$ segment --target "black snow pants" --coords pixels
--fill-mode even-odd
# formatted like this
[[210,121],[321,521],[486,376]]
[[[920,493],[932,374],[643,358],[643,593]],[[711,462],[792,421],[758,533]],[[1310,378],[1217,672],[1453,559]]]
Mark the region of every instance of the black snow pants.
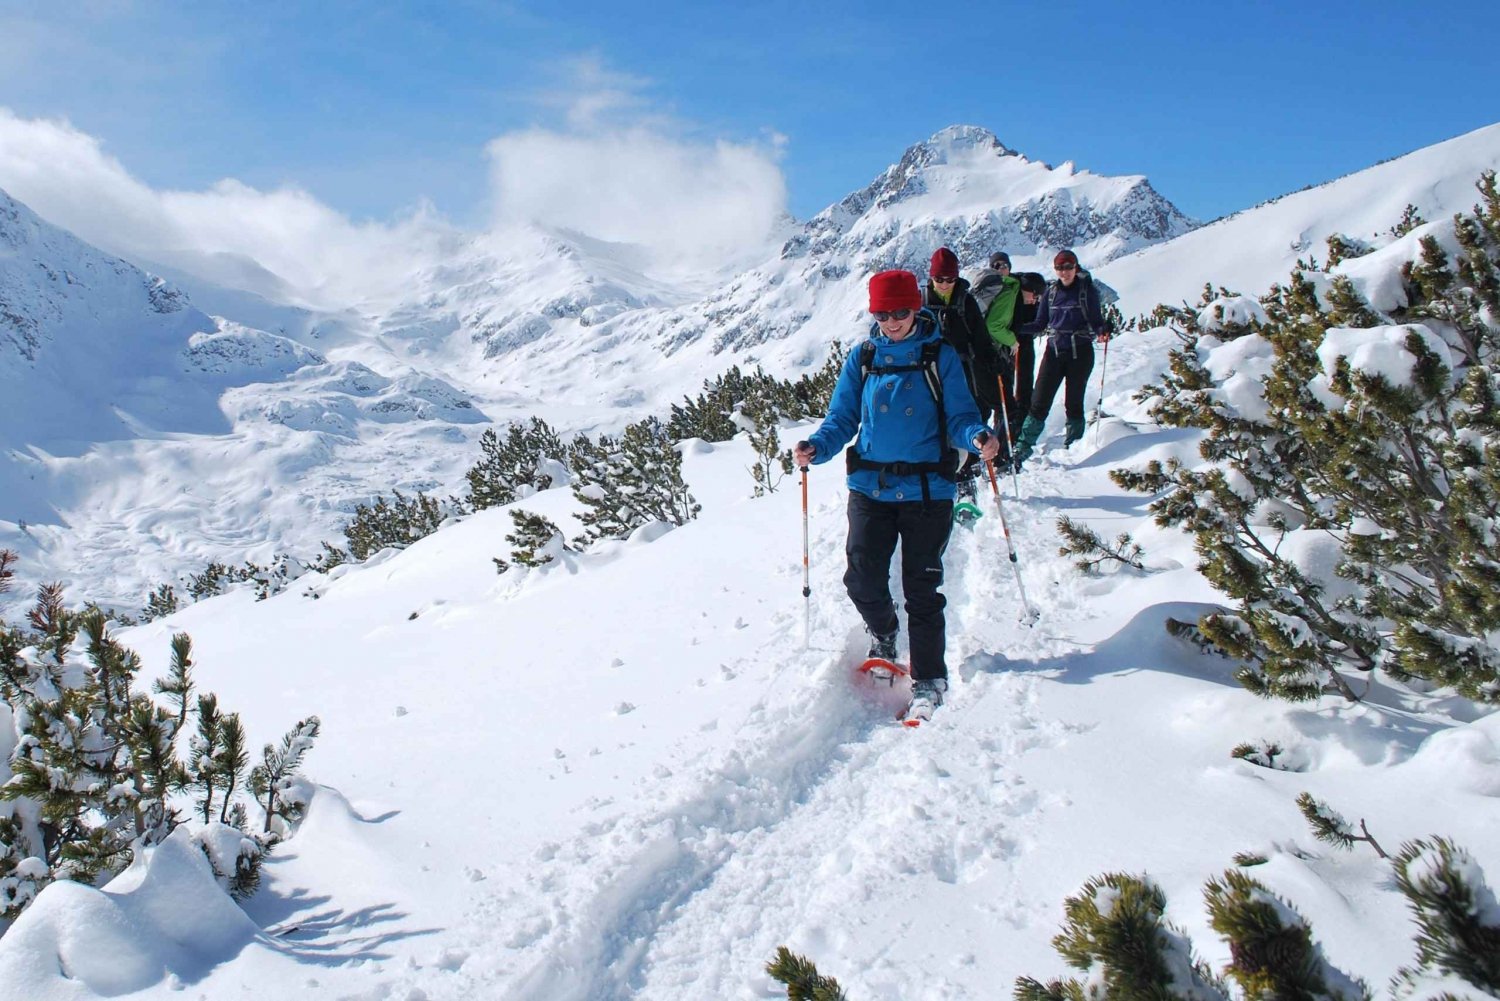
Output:
[[899,622],[890,590],[890,565],[898,540],[901,544],[903,590],[908,621],[912,674],[915,679],[946,678],[944,596],[938,591],[943,579],[943,556],[952,526],[953,501],[883,502],[850,490],[848,504],[847,570],[843,580],[849,595],[870,631],[877,635],[895,634]]
[[1043,355],[1033,394],[1029,415],[1045,423],[1059,386],[1066,382],[1064,398],[1066,417],[1070,420],[1081,420],[1085,417],[1084,403],[1088,379],[1094,365],[1093,341],[1079,338],[1069,338],[1071,345],[1063,348],[1059,354],[1056,340],[1050,339]]

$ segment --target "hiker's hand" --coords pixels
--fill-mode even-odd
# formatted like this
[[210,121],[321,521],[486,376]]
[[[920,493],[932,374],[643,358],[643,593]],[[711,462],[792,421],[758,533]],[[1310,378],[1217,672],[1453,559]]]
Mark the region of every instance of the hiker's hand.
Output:
[[1096,341],[1101,344],[1109,342],[1112,336],[1108,330],[1104,330],[1099,333],[1096,338]]
[[975,444],[980,447],[980,457],[987,462],[993,462],[998,455],[1000,446],[999,438],[988,432],[982,432],[975,440]]
[[803,440],[797,442],[793,449],[793,462],[800,469],[806,469],[812,462],[816,456],[816,449],[809,441]]

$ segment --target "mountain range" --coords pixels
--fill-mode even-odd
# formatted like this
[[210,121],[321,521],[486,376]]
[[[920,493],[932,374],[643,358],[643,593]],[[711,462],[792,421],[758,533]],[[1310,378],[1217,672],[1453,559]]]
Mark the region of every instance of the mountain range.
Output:
[[1054,250],[1071,245],[1132,313],[1191,296],[1207,281],[1232,282],[1255,294],[1334,231],[1361,234],[1392,222],[1409,202],[1431,217],[1463,207],[1474,175],[1500,160],[1499,125],[1200,227],[1138,176],[1108,177],[1031,160],[980,127],[954,126],[912,146],[868,185],[800,224],[787,220],[761,264],[734,275],[672,276],[633,247],[527,225],[426,241],[390,285],[341,301],[312,303],[294,291],[306,283],[248,259],[217,257],[142,268],[96,249],[0,192],[0,386],[17,417],[2,428],[0,544],[20,551],[27,580],[66,577],[102,602],[135,609],[152,586],[213,561],[267,560],[280,551],[308,556],[337,535],[354,506],[392,489],[453,493],[476,454],[472,443],[489,424],[540,415],[565,432],[610,429],[667,406],[734,363],[791,375],[821,362],[831,342],[851,343],[864,332],[864,280],[876,270],[900,266],[924,275],[931,251],[946,244],[969,269],[1005,248],[1019,270],[1047,271]]

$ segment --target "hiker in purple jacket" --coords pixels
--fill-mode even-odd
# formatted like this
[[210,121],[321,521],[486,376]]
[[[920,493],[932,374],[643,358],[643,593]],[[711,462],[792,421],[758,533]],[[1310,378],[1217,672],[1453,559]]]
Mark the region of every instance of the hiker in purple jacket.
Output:
[[1026,332],[1046,334],[1047,342],[1033,392],[1031,408],[1022,426],[1016,446],[1017,465],[1029,458],[1039,439],[1059,387],[1065,385],[1066,445],[1082,438],[1086,426],[1084,404],[1087,381],[1094,364],[1094,342],[1107,343],[1112,333],[1103,315],[1099,293],[1090,275],[1081,268],[1073,250],[1062,250],[1054,257],[1054,269],[1058,276],[1039,299],[1036,318],[1021,329]]

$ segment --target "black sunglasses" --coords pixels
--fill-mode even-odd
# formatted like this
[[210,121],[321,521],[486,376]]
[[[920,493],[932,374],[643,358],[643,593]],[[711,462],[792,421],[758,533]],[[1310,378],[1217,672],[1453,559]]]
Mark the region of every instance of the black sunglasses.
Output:
[[872,316],[879,322],[885,322],[891,320],[903,320],[912,315],[913,309],[898,309],[900,310],[872,312]]
[[956,277],[938,277],[936,276],[931,279],[933,283],[950,284],[956,283],[957,279]]
[[1060,272],[1077,270],[1077,265],[1065,263],[1064,264],[1056,265],[1054,270]]

